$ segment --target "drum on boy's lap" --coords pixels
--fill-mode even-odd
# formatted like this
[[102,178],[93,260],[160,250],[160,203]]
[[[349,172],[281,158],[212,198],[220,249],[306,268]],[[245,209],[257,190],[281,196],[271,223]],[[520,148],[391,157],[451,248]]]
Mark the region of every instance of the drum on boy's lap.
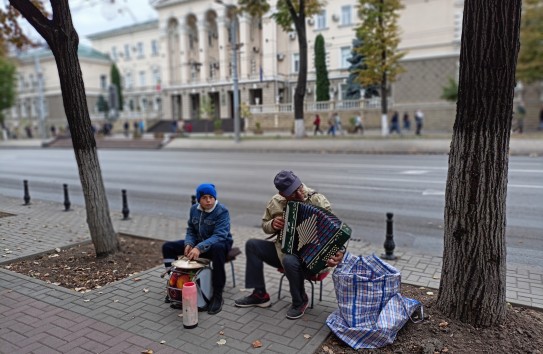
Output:
[[170,276],[167,282],[167,292],[169,297],[172,302],[182,303],[182,294],[183,284],[189,282],[194,282],[197,287],[197,304],[200,309],[206,307],[208,302],[212,295],[212,287],[211,270],[210,266],[196,261],[179,260],[172,263],[172,268]]

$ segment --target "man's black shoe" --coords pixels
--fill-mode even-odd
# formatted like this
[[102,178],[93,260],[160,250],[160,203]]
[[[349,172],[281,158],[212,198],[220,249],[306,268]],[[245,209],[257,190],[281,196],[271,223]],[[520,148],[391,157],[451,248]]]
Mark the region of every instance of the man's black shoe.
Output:
[[222,295],[214,295],[211,300],[209,305],[208,314],[213,315],[218,313],[222,310],[222,306],[224,302]]
[[170,303],[171,301],[168,295],[166,295],[164,302],[166,303]]

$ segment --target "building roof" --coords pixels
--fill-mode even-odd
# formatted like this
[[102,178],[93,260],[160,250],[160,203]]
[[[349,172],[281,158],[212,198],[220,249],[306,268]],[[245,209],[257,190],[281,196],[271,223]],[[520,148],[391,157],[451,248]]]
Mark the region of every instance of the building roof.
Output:
[[[89,59],[94,59],[110,61],[110,59],[108,55],[98,51],[91,47],[80,43],[78,49],[78,56],[81,60],[82,58]],[[33,60],[37,57],[38,58],[44,58],[53,56],[52,52],[49,47],[43,47],[33,50],[24,52],[16,55],[16,59],[22,61],[26,61]]]
[[154,19],[149,21],[136,24],[106,31],[93,34],[85,36],[89,39],[94,40],[103,39],[136,32],[143,31],[154,28],[158,28],[158,19]]

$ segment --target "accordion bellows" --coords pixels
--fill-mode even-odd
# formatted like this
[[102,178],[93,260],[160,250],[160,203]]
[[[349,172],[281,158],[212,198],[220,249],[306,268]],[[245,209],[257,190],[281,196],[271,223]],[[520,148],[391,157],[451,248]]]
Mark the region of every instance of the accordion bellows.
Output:
[[327,210],[316,206],[292,201],[288,201],[284,214],[285,225],[279,236],[282,251],[287,254],[293,254],[298,255],[309,272],[314,274],[318,273],[326,267],[327,260],[335,255],[335,253],[341,249],[349,239],[352,231],[350,227],[333,214]]

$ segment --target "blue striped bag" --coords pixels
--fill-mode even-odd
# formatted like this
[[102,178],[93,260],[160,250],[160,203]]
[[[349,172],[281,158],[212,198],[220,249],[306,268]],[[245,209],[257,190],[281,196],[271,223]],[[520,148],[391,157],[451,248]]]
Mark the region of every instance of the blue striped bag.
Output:
[[327,324],[332,331],[347,344],[354,349],[367,348],[378,348],[392,343],[395,339],[398,332],[413,315],[416,310],[420,310],[419,319],[423,318],[422,305],[419,301],[401,296],[400,292],[401,277],[399,271],[373,254],[369,257],[357,256],[346,253],[343,262],[337,266],[332,276],[339,308],[327,317]]

